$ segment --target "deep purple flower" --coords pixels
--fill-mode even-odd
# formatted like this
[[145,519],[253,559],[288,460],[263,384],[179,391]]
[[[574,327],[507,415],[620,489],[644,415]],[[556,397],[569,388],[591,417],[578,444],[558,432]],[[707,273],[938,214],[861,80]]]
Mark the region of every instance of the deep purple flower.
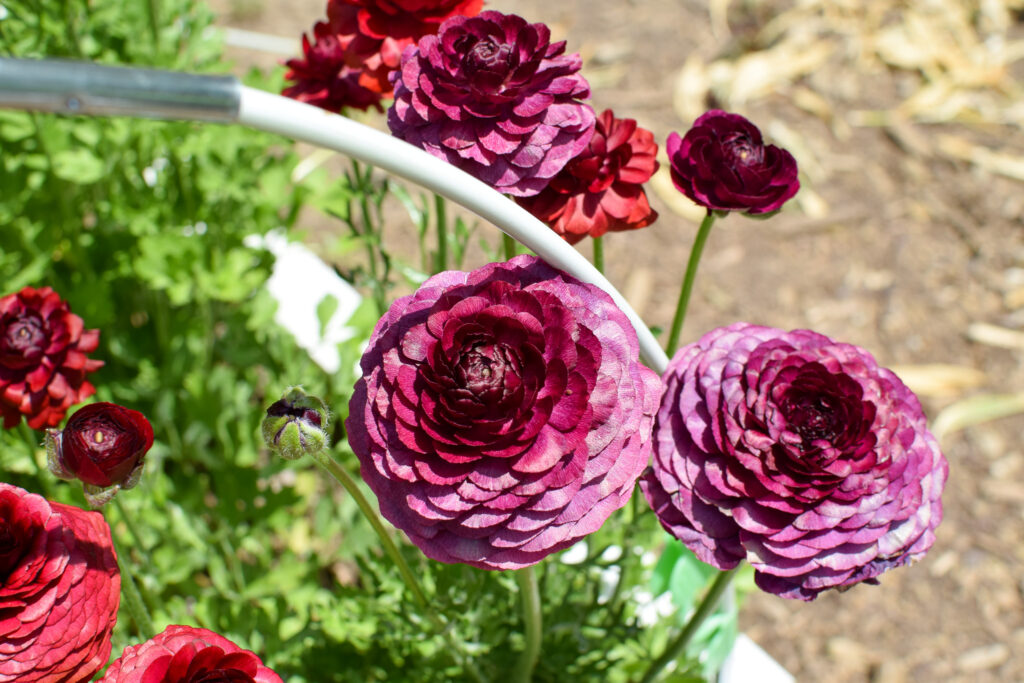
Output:
[[639,127],[634,119],[615,119],[612,109],[607,109],[598,117],[595,131],[586,150],[574,159],[538,195],[517,199],[518,203],[573,245],[587,236],[599,237],[608,232],[638,229],[652,224],[659,216],[650,206],[643,186],[658,169],[657,146],[650,131]]
[[535,195],[573,158],[584,150],[594,130],[595,116],[590,106],[579,101],[589,96],[589,85],[579,73],[581,60],[578,54],[564,55],[565,42],[550,43],[550,30],[543,24],[530,24],[520,17],[490,10],[472,18],[454,16],[442,24],[437,35],[428,35],[404,50],[400,69],[393,74],[395,101],[387,116],[392,134],[466,171],[500,191],[515,196]]
[[150,423],[142,413],[112,403],[100,402],[85,406],[74,413],[62,430],[48,429],[46,440],[51,470],[56,476],[67,479],[76,478],[95,488],[117,487],[131,489],[140,479],[145,454],[153,444],[154,435]]
[[665,144],[671,167],[671,176],[677,189],[698,204],[712,210],[745,212],[752,215],[772,213],[778,209],[799,190],[796,161],[789,152],[773,145],[764,146],[759,129],[743,116],[713,109],[700,116],[683,138],[673,131]]
[[661,386],[656,375],[638,362],[638,340],[627,318],[601,290],[554,269],[532,256],[519,256],[506,263],[490,264],[471,273],[445,272],[428,279],[415,294],[397,300],[375,328],[361,363],[364,375],[357,384],[346,423],[350,444],[360,460],[363,478],[377,495],[382,513],[430,557],[445,562],[462,562],[486,569],[512,569],[527,566],[597,530],[613,511],[625,504],[650,456],[650,432]]
[[879,366],[867,351],[806,330],[786,331],[742,323],[712,331],[676,354],[664,375],[665,389],[657,419],[653,470],[646,471],[640,485],[664,527],[709,564],[728,570],[746,558],[753,566],[759,588],[785,597],[810,600],[829,588],[845,589],[859,582],[877,583],[875,578],[886,570],[921,559],[934,542],[934,531],[942,518],[941,496],[949,467],[927,425],[917,398],[892,372]]

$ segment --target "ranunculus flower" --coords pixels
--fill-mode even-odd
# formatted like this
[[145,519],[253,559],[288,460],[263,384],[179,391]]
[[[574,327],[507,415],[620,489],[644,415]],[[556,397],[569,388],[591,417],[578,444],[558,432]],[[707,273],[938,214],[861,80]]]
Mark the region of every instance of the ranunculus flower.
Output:
[[589,85],[579,73],[581,60],[578,54],[564,55],[565,42],[550,43],[550,30],[543,24],[530,24],[520,17],[488,10],[473,18],[454,16],[442,24],[437,35],[428,35],[403,52],[400,70],[394,73],[395,100],[387,115],[392,134],[458,167],[504,193],[519,197],[537,194],[574,157],[583,152],[593,133],[595,118],[592,108],[579,100],[589,96]]
[[796,161],[789,152],[773,145],[764,146],[760,130],[744,117],[714,109],[699,117],[683,138],[673,131],[666,142],[666,149],[670,162],[672,179],[677,189],[695,202],[711,210],[744,212],[753,215],[775,212],[799,190]]
[[425,35],[435,33],[444,20],[453,15],[474,16],[480,11],[484,0],[329,0],[327,7],[328,22],[317,22],[314,28],[314,42],[303,36],[304,59],[294,59],[287,62],[289,69],[286,78],[297,82],[285,90],[283,94],[337,113],[344,107],[363,109],[379,105],[380,100],[391,95],[393,89],[388,76],[399,67],[402,50]]
[[24,683],[82,683],[90,680],[108,661],[120,597],[120,577],[108,525],[99,513],[47,501],[40,496],[0,482],[0,681]]
[[82,319],[70,312],[67,304],[49,286],[38,289],[25,287],[20,292],[0,297],[0,412],[3,416],[3,428],[14,428],[24,415],[29,426],[34,429],[55,426],[62,420],[68,408],[93,394],[96,390],[84,377],[102,366],[102,361],[89,359],[86,354],[98,348],[99,330],[85,330]]
[[646,227],[655,221],[659,215],[650,207],[643,186],[659,168],[656,160],[657,146],[650,131],[639,127],[634,119],[615,119],[612,110],[607,109],[598,117],[594,134],[585,150],[575,158],[537,195],[517,199],[518,203],[565,238],[572,245],[587,236],[599,237],[610,231],[622,231]]
[[100,402],[84,406],[69,419],[63,430],[47,429],[46,441],[50,470],[54,475],[64,479],[78,479],[89,486],[93,492],[115,486],[121,489],[130,489],[137,484],[141,476],[144,455],[152,446],[154,437],[151,425],[142,413],[111,403]]
[[527,566],[597,530],[613,511],[625,504],[650,456],[650,432],[660,390],[658,376],[638,362],[638,339],[627,318],[599,288],[579,281],[531,256],[519,256],[506,263],[490,264],[470,273],[444,272],[428,279],[415,294],[396,300],[372,333],[346,423],[350,444],[360,460],[363,478],[378,497],[381,512],[431,558],[489,569],[513,569]]
[[316,396],[308,394],[299,386],[287,388],[281,399],[269,406],[261,425],[261,430],[265,443],[282,457],[288,460],[294,460],[308,454],[312,455],[318,453],[330,445],[330,437],[327,431],[330,420],[330,413],[324,401]]
[[270,669],[252,652],[241,648],[226,638],[206,629],[172,624],[150,640],[138,645],[126,647],[121,657],[113,662],[99,683],[282,683],[282,679]]
[[927,425],[917,398],[891,371],[880,367],[868,352],[807,330],[786,331],[742,323],[712,331],[676,353],[664,375],[665,388],[657,418],[653,469],[645,473],[640,485],[664,527],[696,553],[701,560],[721,569],[730,569],[746,558],[754,568],[759,588],[789,598],[811,600],[824,590],[869,582],[888,569],[917,561],[931,546],[943,513],[940,499],[949,467]]

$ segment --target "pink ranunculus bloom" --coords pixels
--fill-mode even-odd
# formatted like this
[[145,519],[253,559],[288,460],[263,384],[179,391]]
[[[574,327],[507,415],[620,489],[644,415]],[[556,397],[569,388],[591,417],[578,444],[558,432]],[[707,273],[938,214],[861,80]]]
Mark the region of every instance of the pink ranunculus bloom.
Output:
[[436,35],[428,35],[402,53],[401,68],[394,73],[395,100],[387,115],[392,134],[462,169],[501,192],[517,197],[538,194],[571,159],[585,150],[596,124],[593,109],[581,100],[589,96],[589,85],[579,73],[581,60],[578,54],[565,55],[565,42],[550,43],[550,30],[543,24],[530,24],[520,17],[488,10],[473,18],[457,16],[444,21]]
[[0,683],[83,683],[90,680],[108,661],[120,597],[120,577],[108,525],[99,513],[47,501],[40,496],[0,482]]
[[711,210],[743,212],[752,215],[769,214],[779,210],[784,203],[795,195],[799,188],[796,161],[789,152],[773,145],[764,145],[759,129],[743,116],[713,109],[700,116],[683,138],[672,132],[666,143],[673,181],[677,189],[698,204]]
[[191,683],[200,681],[242,683],[282,683],[282,679],[270,669],[252,652],[241,648],[226,638],[207,629],[178,625],[172,625],[151,639],[138,645],[126,647],[121,657],[113,662],[99,683]]
[[608,232],[638,229],[652,224],[659,216],[650,206],[643,186],[658,169],[657,146],[650,131],[639,127],[634,119],[616,119],[609,108],[598,117],[594,134],[585,150],[575,158],[536,196],[517,198],[517,202],[573,245],[587,236],[599,237]]
[[314,41],[303,35],[303,59],[288,60],[286,79],[296,82],[284,90],[285,95],[334,112],[346,107],[365,110],[372,106],[380,109],[380,101],[393,93],[389,75],[399,67],[402,50],[425,35],[435,33],[444,20],[455,15],[472,16],[480,12],[484,0],[328,0],[327,10],[328,20],[314,25]]
[[23,415],[32,429],[56,426],[63,418],[68,408],[95,393],[94,387],[85,379],[87,374],[100,368],[104,362],[90,359],[85,355],[97,349],[100,331],[84,329],[82,318],[70,312],[68,305],[49,286],[38,289],[26,287],[19,292],[0,297],[0,413],[3,417],[3,428],[15,428]]
[[746,558],[754,568],[757,585],[767,592],[808,601],[827,589],[845,589],[860,582],[875,583],[882,572],[921,559],[934,542],[934,532],[942,517],[941,495],[949,467],[926,423],[918,398],[890,371],[880,367],[867,351],[806,330],[785,331],[743,323],[713,330],[676,353],[663,377],[666,386],[657,418],[653,467],[645,473],[640,486],[665,529],[685,543],[703,561],[720,569],[730,569]]
[[627,318],[599,288],[579,281],[531,256],[519,256],[506,263],[490,264],[472,272],[444,272],[428,279],[415,294],[396,300],[374,330],[361,363],[364,375],[356,385],[346,425],[350,444],[360,460],[363,478],[377,496],[382,514],[434,560],[469,564],[484,569],[513,569],[528,566],[594,532],[628,500],[650,454],[650,432],[661,386],[655,373],[638,363],[638,339]]

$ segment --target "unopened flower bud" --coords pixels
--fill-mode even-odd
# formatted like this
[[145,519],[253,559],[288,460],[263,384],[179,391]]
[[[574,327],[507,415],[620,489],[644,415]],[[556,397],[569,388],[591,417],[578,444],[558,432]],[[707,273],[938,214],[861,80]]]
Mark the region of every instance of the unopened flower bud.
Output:
[[314,454],[329,446],[329,439],[326,430],[330,420],[329,410],[324,402],[318,397],[308,394],[299,387],[288,388],[280,400],[269,406],[261,427],[264,440],[270,448],[286,459],[293,460],[301,457],[306,454]]
[[70,418],[63,430],[47,429],[45,440],[49,469],[56,476],[63,479],[79,479],[82,483],[89,504],[97,507],[107,503],[119,490],[133,488],[141,477],[144,455],[152,447],[154,437],[151,425],[142,413],[115,404],[101,402],[84,406]]

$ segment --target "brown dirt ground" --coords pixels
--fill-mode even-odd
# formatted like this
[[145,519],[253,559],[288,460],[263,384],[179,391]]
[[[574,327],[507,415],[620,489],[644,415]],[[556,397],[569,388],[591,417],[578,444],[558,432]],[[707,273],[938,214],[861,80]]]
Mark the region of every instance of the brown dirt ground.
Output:
[[[672,130],[684,132],[701,109],[719,106],[745,114],[798,158],[805,190],[781,215],[765,223],[732,216],[716,225],[706,250],[683,338],[691,341],[710,328],[742,320],[786,328],[806,327],[870,349],[883,365],[894,366],[919,391],[930,419],[969,395],[1018,393],[1024,381],[1024,191],[1024,106],[1021,7],[994,0],[830,2],[643,0],[491,0],[487,6],[547,23],[583,55],[596,109],[610,108],[652,130],[661,144]],[[1024,419],[1017,415],[952,431],[942,440],[952,470],[944,499],[946,517],[927,560],[885,575],[880,586],[862,586],[803,605],[758,593],[744,606],[741,627],[801,681],[1024,681]],[[609,275],[650,324],[667,327],[696,225],[688,208],[670,209],[671,193],[658,192],[651,200],[662,216],[650,229],[606,240]],[[296,38],[324,13],[324,0],[215,0],[223,24]],[[236,50],[238,62],[272,64],[275,59]],[[677,89],[679,73],[689,63],[685,89]],[[714,85],[709,95],[700,74]]]

